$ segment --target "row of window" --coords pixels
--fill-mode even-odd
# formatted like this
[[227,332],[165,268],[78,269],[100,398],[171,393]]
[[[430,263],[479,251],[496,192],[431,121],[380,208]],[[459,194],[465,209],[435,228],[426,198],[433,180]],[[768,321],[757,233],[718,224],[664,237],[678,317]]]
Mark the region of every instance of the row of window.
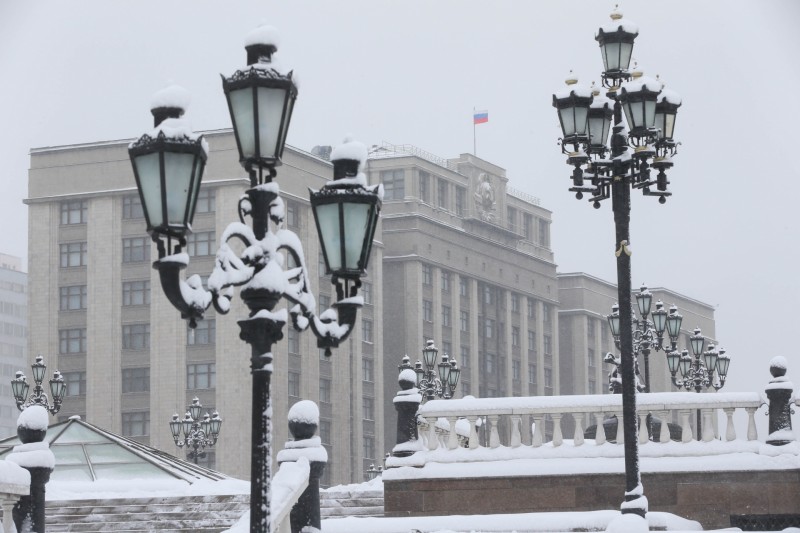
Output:
[[23,326],[23,325],[6,322],[0,322],[0,332],[7,336],[11,336],[21,338],[27,338],[27,327]]
[[[122,324],[122,348],[128,350],[147,350],[150,346],[150,323],[138,323],[136,324]],[[67,328],[59,330],[59,353],[63,355],[86,353],[87,337],[86,328]],[[187,345],[208,345],[216,343],[216,326],[215,319],[209,319],[198,322],[196,329],[187,329]]]
[[[134,263],[150,261],[151,256],[151,239],[147,237],[131,237],[122,239],[122,263]],[[88,246],[86,241],[63,243],[59,245],[60,268],[82,267],[88,265]],[[187,238],[186,252],[193,257],[211,256],[215,254],[215,237],[213,231],[191,233]]]
[[[74,200],[64,201],[60,203],[60,225],[67,225],[86,224],[88,220],[88,208],[89,200]],[[123,197],[122,212],[122,218],[127,220],[144,218],[144,212],[139,195],[127,195]],[[196,203],[195,213],[213,213],[216,209],[216,194],[214,189],[206,187],[200,189]]]
[[19,293],[26,293],[26,286],[22,284],[4,280],[0,280],[0,291],[5,291]]
[[[467,188],[453,184],[441,177],[433,177],[426,172],[420,171],[419,175],[420,191],[420,199],[424,202],[433,204],[442,209],[451,210],[459,216],[466,216],[466,208]],[[380,180],[384,188],[384,200],[403,200],[405,196],[405,180],[403,168],[380,171]],[[436,199],[432,201],[431,196],[433,192],[432,184],[435,180]],[[452,190],[452,205],[450,196]]]
[[18,304],[12,302],[4,301],[0,300],[0,314],[22,318],[26,318],[26,306]]
[[[191,390],[216,389],[216,363],[193,363],[186,365],[187,389]],[[138,368],[122,368],[122,393],[150,392],[150,367],[140,367]],[[66,396],[81,396],[87,394],[86,371],[77,371],[75,372],[64,372],[62,375],[66,383]]]

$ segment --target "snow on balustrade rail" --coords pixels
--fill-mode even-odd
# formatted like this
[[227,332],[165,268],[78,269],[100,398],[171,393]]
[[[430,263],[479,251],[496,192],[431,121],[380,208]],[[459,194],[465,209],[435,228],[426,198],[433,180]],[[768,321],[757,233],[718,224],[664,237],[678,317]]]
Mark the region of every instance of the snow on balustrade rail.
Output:
[[[469,425],[469,449],[479,448],[478,427],[479,420],[490,425],[489,448],[501,446],[498,425],[501,415],[510,418],[510,438],[507,446],[514,448],[522,445],[521,423],[523,416],[530,416],[535,422],[530,446],[539,448],[545,441],[544,429],[546,417],[553,421],[553,429],[551,443],[553,447],[561,446],[564,441],[561,429],[561,419],[566,414],[571,415],[575,428],[572,444],[577,447],[584,443],[584,430],[593,417],[600,428],[606,415],[622,416],[622,395],[576,395],[568,396],[524,397],[446,400],[433,400],[420,407],[418,415],[428,422],[423,438],[429,450],[436,450],[441,444],[451,451],[459,447],[459,435],[455,430],[458,419],[465,419]],[[703,416],[701,441],[708,442],[716,438],[713,417],[715,410],[720,409],[727,415],[726,442],[737,439],[733,418],[735,409],[743,409],[748,413],[747,441],[755,441],[757,437],[754,414],[766,401],[761,393],[736,392],[709,394],[688,394],[684,392],[662,393],[643,393],[637,395],[637,413],[639,417],[639,441],[644,444],[650,440],[646,422],[649,412],[661,419],[660,427],[654,430],[653,440],[666,444],[670,441],[668,422],[673,411],[678,412],[682,434],[681,440],[685,443],[693,440],[691,423],[694,410],[700,410]],[[435,429],[439,418],[447,420],[447,436],[438,435]],[[605,431],[597,431],[594,442],[599,445],[606,444]],[[623,440],[622,424],[617,424],[616,444],[621,444]]]
[[537,206],[541,206],[541,202],[539,198],[511,187],[507,187],[506,192],[510,195],[524,201]]
[[458,173],[457,165],[451,161],[421,149],[411,144],[393,144],[383,141],[380,146],[375,146],[370,149],[369,158],[372,159],[395,157],[399,155],[411,155],[430,162],[442,167],[447,168]]

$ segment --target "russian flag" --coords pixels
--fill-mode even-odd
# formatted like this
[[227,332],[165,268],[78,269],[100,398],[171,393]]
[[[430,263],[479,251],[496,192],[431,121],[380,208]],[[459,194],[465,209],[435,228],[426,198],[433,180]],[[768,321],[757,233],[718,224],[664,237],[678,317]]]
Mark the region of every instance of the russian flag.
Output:
[[474,120],[474,124],[480,124],[488,122],[488,111],[486,110],[483,110],[479,111],[474,111],[474,115],[473,120]]

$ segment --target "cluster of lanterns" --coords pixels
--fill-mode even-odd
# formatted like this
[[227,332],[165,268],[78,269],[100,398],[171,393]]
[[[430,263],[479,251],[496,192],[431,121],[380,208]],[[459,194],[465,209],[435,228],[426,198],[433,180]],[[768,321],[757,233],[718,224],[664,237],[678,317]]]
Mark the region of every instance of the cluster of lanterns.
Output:
[[[178,414],[173,414],[172,419],[169,423],[170,430],[176,445],[180,448],[187,446],[191,447],[190,457],[197,461],[206,446],[213,446],[218,439],[222,423],[222,419],[216,411],[212,414],[206,412],[201,419],[202,406],[199,399],[195,397],[185,414],[184,418],[180,419]],[[183,440],[180,439],[183,433]]]
[[46,366],[41,355],[38,355],[31,366],[32,374],[35,383],[33,392],[29,398],[30,385],[22,371],[17,371],[14,379],[11,380],[11,388],[17,407],[20,411],[32,405],[40,405],[54,415],[59,411],[67,390],[67,385],[59,370],[54,372],[53,378],[48,381],[51,394],[52,406],[42,386],[46,373]]
[[[451,359],[447,353],[443,354],[441,362],[437,363],[438,351],[433,340],[426,340],[426,346],[422,349],[423,361],[417,361],[413,369],[416,374],[416,385],[426,394],[426,399],[433,399],[435,395],[444,399],[448,399],[454,396],[460,376],[460,370],[455,359]],[[433,373],[435,368],[439,378]]]

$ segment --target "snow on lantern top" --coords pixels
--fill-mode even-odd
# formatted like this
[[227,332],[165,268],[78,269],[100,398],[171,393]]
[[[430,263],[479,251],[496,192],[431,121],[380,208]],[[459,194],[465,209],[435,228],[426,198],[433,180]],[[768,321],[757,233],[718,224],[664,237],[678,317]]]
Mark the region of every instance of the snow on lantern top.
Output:
[[18,427],[23,427],[34,430],[47,430],[48,426],[49,418],[47,410],[43,406],[33,405],[23,410],[18,417],[17,424]]
[[682,101],[680,94],[673,90],[665,88],[662,88],[657,100],[658,103],[664,101],[670,104],[677,105],[681,105]]
[[592,91],[591,87],[579,83],[578,77],[574,75],[571,70],[568,76],[565,80],[566,87],[556,92],[555,97],[560,100],[568,98],[573,94],[577,97],[582,98],[592,98]]
[[288,420],[310,424],[319,425],[319,408],[312,400],[301,400],[293,405],[288,412]]
[[278,30],[274,27],[266,24],[262,24],[250,31],[245,37],[244,45],[247,47],[255,45],[266,45],[274,47],[276,50],[280,45],[280,38]]
[[154,93],[151,99],[150,109],[155,110],[161,108],[181,109],[181,115],[189,106],[191,99],[190,93],[184,87],[174,84],[172,84]]
[[619,31],[620,29],[625,32],[631,34],[638,34],[639,30],[638,24],[630,20],[623,18],[623,14],[618,5],[617,5],[610,15],[611,22],[605,24],[600,28],[596,34],[596,37],[603,33],[613,33]]

